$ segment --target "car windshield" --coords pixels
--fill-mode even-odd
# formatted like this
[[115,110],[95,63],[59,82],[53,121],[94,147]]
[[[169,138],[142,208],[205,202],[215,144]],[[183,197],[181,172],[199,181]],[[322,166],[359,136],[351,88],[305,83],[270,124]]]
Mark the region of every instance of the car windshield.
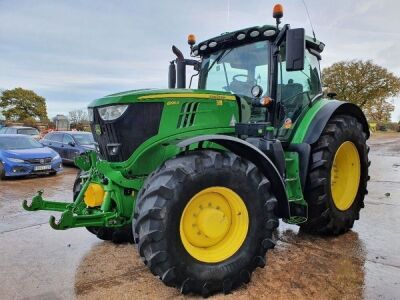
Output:
[[37,129],[33,128],[24,128],[22,129],[18,129],[18,134],[29,135],[39,135],[39,131]]
[[89,145],[94,144],[94,140],[92,134],[73,134],[73,136],[76,141],[79,145]]
[[250,44],[234,48],[220,50],[203,58],[200,74],[199,88],[202,89],[231,92],[240,96],[252,98],[251,91],[252,87],[257,84],[263,88],[264,94],[268,94],[268,75],[269,53],[269,41],[262,41]]
[[23,136],[0,136],[0,149],[3,150],[13,150],[30,149],[41,148],[44,146],[32,138],[31,137]]

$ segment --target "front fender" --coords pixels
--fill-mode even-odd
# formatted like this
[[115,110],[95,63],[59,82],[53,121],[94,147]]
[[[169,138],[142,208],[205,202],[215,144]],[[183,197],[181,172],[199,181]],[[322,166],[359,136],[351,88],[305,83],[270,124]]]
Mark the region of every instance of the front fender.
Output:
[[289,204],[283,179],[279,173],[279,172],[271,160],[259,149],[253,145],[245,141],[235,137],[226,135],[202,135],[186,139],[177,143],[177,146],[181,148],[185,148],[197,143],[210,142],[217,144],[225,148],[239,156],[248,160],[255,164],[260,170],[271,182],[272,191],[277,199],[278,201],[278,216],[282,218],[290,218]]

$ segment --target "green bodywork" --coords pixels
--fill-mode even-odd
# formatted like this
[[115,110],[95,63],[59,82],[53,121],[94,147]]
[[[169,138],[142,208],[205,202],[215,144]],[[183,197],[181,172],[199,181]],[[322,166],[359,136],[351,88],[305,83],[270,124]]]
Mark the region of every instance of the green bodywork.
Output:
[[[123,104],[139,102],[160,102],[164,103],[158,134],[150,138],[137,148],[127,161],[121,162],[110,162],[100,159],[94,151],[81,156],[76,159],[76,165],[86,173],[83,186],[75,201],[58,202],[46,200],[42,198],[43,191],[39,191],[30,204],[24,201],[23,206],[27,211],[44,210],[62,212],[61,217],[57,222],[53,216],[50,219],[50,225],[55,229],[66,229],[76,227],[101,226],[110,227],[120,227],[131,223],[132,214],[138,192],[141,188],[146,177],[164,162],[182,152],[198,148],[198,144],[191,145],[189,149],[180,149],[176,144],[184,139],[200,135],[213,134],[235,135],[234,123],[240,121],[238,104],[235,97],[229,93],[200,90],[174,89],[170,90],[138,90],[115,94],[93,101],[88,107],[95,107],[114,104]],[[300,205],[307,205],[304,199],[300,182],[298,153],[293,152],[285,152],[286,166],[286,175],[285,182],[288,199]],[[313,102],[297,123],[292,134],[292,143],[301,143],[314,116],[329,100],[320,99]],[[85,192],[90,182],[101,184],[105,191],[105,195],[101,207],[88,208],[83,200]],[[222,146],[207,142],[202,145],[202,149],[218,149],[223,150]],[[181,121],[193,114],[193,103],[198,103],[194,118],[192,123]],[[293,217],[284,221],[294,224],[304,222],[306,218]],[[108,180],[104,185],[104,178]]]
[[[76,227],[122,227],[132,222],[132,214],[138,193],[148,175],[168,160],[185,151],[190,151],[199,148],[226,151],[223,147],[212,142],[196,143],[182,149],[177,144],[183,140],[203,135],[226,135],[235,136],[235,123],[248,121],[249,104],[241,102],[231,93],[198,89],[173,89],[159,90],[141,89],[114,94],[95,100],[89,104],[89,108],[121,104],[148,103],[154,102],[163,104],[158,133],[149,138],[137,147],[127,160],[120,162],[110,162],[99,158],[97,153],[92,151],[76,158],[75,163],[83,172],[82,179],[82,188],[73,203],[67,199],[62,202],[46,200],[42,197],[44,191],[39,191],[30,204],[25,200],[22,207],[29,211],[44,210],[62,212],[61,217],[57,222],[54,217],[50,217],[50,225],[55,229],[66,229]],[[304,199],[299,172],[299,153],[285,151],[285,174],[284,178],[286,195],[289,202],[302,207],[307,211],[307,204]],[[286,144],[298,144],[302,143],[312,121],[321,108],[330,101],[317,96],[309,105],[304,108],[300,116],[289,130],[284,130]],[[88,207],[84,200],[84,195],[90,183],[100,184],[105,192],[101,207]],[[293,217],[283,220],[289,223],[296,224],[306,221],[306,217]],[[275,30],[275,26],[267,25],[255,28],[261,32]],[[103,135],[100,125],[93,125],[93,135]],[[317,47],[321,46],[320,42],[307,36],[305,43],[311,43]],[[268,127],[268,131],[273,131],[277,136],[280,128]],[[240,120],[243,113],[244,119]]]

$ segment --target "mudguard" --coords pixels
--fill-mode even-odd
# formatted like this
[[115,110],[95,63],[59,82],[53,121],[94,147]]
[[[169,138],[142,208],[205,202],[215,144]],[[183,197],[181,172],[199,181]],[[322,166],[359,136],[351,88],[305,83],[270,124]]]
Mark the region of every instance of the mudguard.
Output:
[[364,131],[367,135],[368,139],[370,135],[369,126],[365,116],[361,109],[357,105],[350,103],[346,102],[337,100],[329,100],[327,104],[322,107],[321,108],[312,120],[310,124],[302,142],[308,144],[312,144],[316,142],[319,138],[327,123],[331,118],[332,116],[341,114],[346,115],[350,115],[358,119],[358,120],[363,126]]
[[213,142],[225,148],[239,156],[248,160],[255,164],[266,177],[270,180],[272,191],[277,199],[278,201],[278,216],[282,218],[290,218],[289,202],[286,194],[284,181],[273,163],[261,150],[249,143],[236,137],[225,135],[201,135],[195,137],[186,139],[177,143],[177,146],[181,148],[185,148],[193,144],[200,143],[200,147],[203,142]]

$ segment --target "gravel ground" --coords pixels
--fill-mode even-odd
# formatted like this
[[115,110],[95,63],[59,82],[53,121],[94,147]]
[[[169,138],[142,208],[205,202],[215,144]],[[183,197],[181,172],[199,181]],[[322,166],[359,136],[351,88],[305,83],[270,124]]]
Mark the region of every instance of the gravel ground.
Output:
[[[365,208],[353,230],[342,236],[333,238],[321,238],[300,233],[297,227],[281,223],[278,231],[279,240],[276,248],[268,253],[267,267],[254,271],[251,282],[227,296],[217,295],[212,298],[232,298],[236,299],[259,298],[281,299],[294,298],[338,299],[400,299],[400,151],[400,133],[373,134],[370,141],[371,179]],[[52,230],[48,224],[49,212],[28,213],[21,208],[21,200],[30,198],[36,190],[45,189],[45,198],[69,201],[72,197],[71,188],[77,169],[65,166],[64,172],[54,177],[31,178],[0,181],[0,283],[0,299],[97,299],[101,298],[120,299],[139,299],[184,298],[176,289],[167,287],[151,274],[139,258],[133,245],[115,245],[99,240],[84,229],[61,231]]]

